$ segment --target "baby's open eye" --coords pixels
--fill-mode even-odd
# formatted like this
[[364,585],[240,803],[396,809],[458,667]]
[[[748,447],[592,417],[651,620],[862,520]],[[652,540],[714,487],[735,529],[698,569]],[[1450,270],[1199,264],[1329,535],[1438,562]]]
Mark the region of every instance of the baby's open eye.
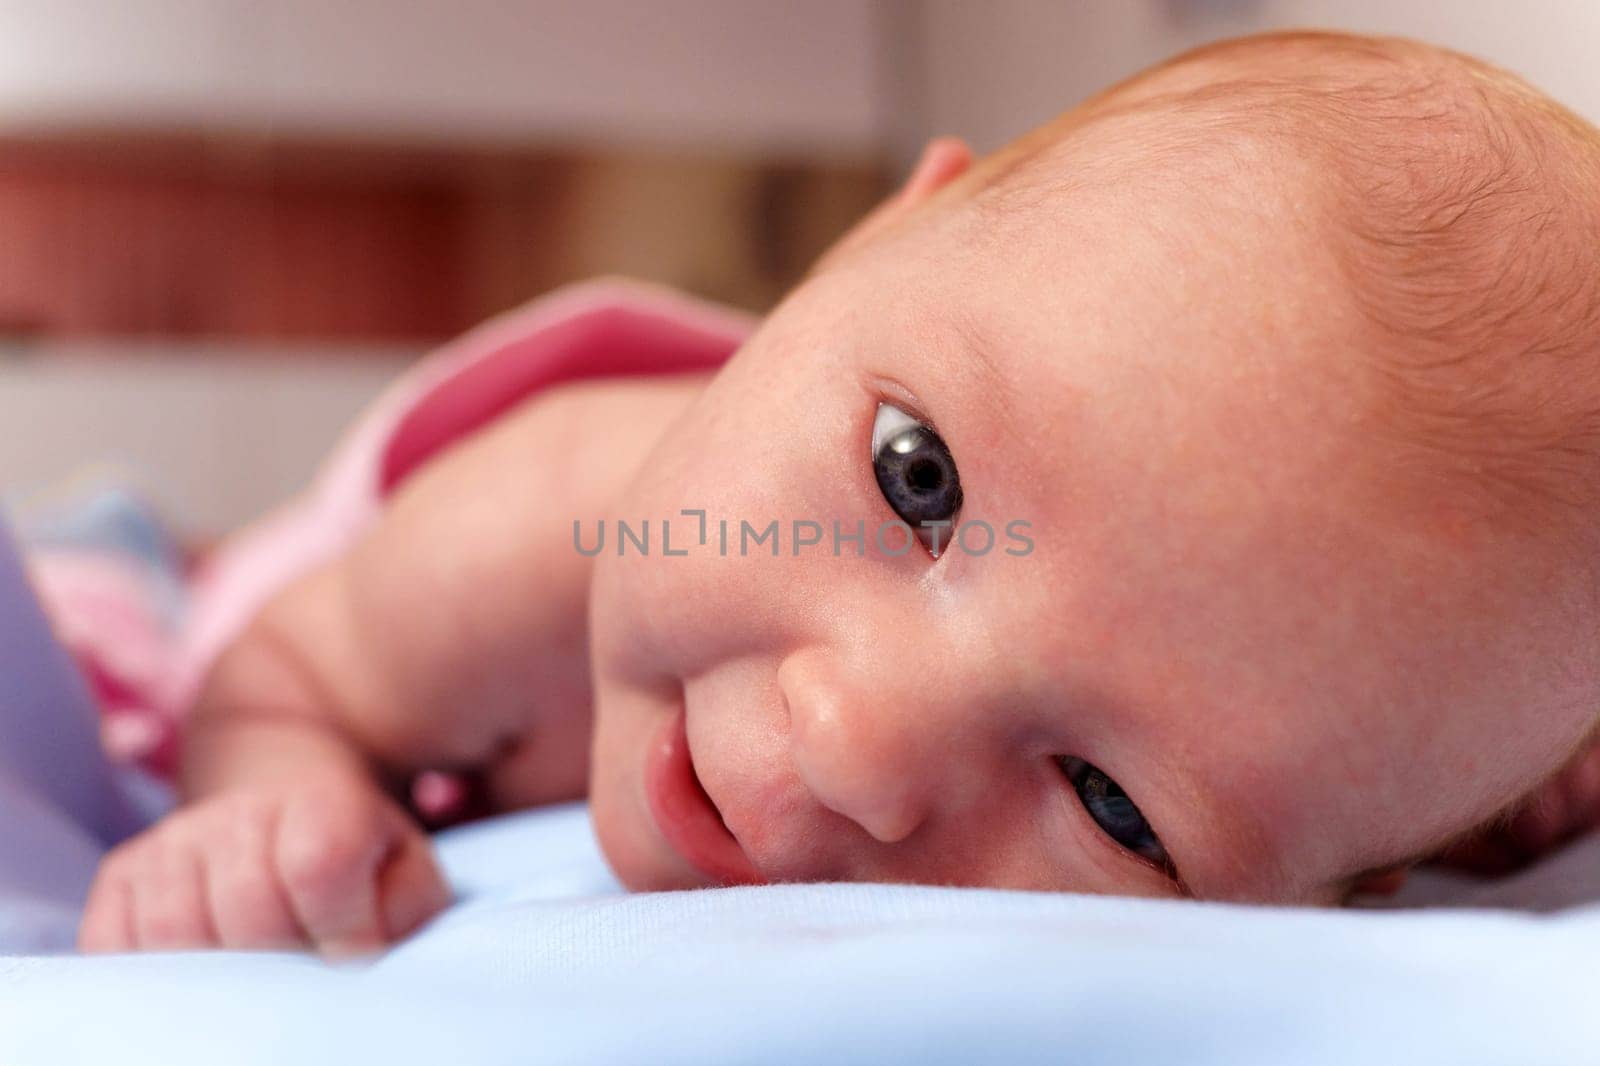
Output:
[[1164,868],[1170,868],[1170,861],[1164,848],[1139,809],[1121,788],[1102,771],[1081,759],[1069,756],[1057,756],[1056,760],[1090,816],[1104,833],[1123,848]]
[[954,459],[938,433],[890,403],[879,403],[874,421],[871,445],[872,459],[877,482],[892,511],[909,525],[929,551],[937,556],[942,545],[949,543],[954,522],[962,504],[963,495]]

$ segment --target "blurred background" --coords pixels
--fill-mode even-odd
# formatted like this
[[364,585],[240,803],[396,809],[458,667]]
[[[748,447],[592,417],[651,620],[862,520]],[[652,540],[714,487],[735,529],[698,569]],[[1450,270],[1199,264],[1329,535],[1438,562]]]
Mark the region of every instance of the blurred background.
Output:
[[769,307],[825,246],[890,188],[927,136],[953,132],[986,151],[1135,70],[1209,39],[1277,27],[1320,26],[1411,35],[1481,55],[1520,73],[1591,120],[1600,119],[1600,3],[1587,0],[842,0],[0,0],[0,491],[24,503],[90,477],[133,482],[185,529],[208,536],[243,521],[299,486],[359,405],[427,347],[562,282],[610,271],[651,278],[754,310]]

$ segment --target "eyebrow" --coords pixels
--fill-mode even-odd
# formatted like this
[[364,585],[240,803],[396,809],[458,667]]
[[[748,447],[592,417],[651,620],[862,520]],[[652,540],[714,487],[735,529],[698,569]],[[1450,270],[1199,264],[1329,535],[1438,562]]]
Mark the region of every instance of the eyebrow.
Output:
[[948,323],[961,341],[961,351],[965,357],[961,361],[962,372],[977,380],[980,390],[1000,403],[1003,408],[1015,407],[1017,397],[1014,383],[995,361],[992,349],[994,343],[992,335],[984,329],[969,310],[964,308],[948,308],[943,312]]
[[[1535,804],[1547,783],[1554,777],[1564,772],[1576,756],[1575,754],[1563,760],[1559,769],[1528,791],[1521,794],[1465,828],[1441,835],[1426,845],[1413,849],[1403,857],[1368,868],[1350,876],[1344,883],[1349,891],[1353,891],[1356,884],[1373,873],[1390,868],[1410,868],[1423,864],[1479,837],[1509,828],[1516,818]],[[1523,854],[1522,861],[1527,861],[1529,857]]]
[[1392,867],[1411,868],[1439,857],[1444,853],[1483,835],[1508,828],[1516,818],[1535,804],[1549,783],[1569,770],[1574,762],[1586,756],[1589,750],[1600,742],[1600,723],[1596,723],[1575,742],[1557,764],[1556,769],[1543,777],[1533,786],[1467,827],[1441,836],[1425,846],[1414,849],[1406,856],[1354,874],[1340,883],[1349,893],[1363,879],[1376,871]]

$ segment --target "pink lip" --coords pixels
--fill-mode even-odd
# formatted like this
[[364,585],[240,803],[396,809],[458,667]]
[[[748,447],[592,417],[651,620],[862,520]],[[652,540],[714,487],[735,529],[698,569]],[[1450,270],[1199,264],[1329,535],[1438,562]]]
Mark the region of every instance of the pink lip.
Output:
[[711,880],[729,885],[765,883],[726,825],[696,776],[687,737],[685,708],[679,707],[658,733],[647,754],[644,785],[651,816],[668,844],[686,861]]

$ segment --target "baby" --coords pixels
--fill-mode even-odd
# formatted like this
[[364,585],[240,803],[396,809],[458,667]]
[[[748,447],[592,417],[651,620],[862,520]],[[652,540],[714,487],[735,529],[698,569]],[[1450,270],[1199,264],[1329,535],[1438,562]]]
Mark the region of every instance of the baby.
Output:
[[1332,905],[1470,837],[1480,858],[1521,858],[1589,825],[1600,808],[1600,767],[1587,744],[1600,702],[1600,134],[1514,78],[1467,57],[1400,40],[1296,32],[1211,45],[1139,75],[979,163],[951,140],[931,143],[902,191],[845,237],[718,373],[595,379],[545,391],[427,464],[353,550],[290,584],[217,662],[187,729],[181,809],[106,859],[81,927],[85,949],[312,946],[332,954],[369,950],[413,930],[448,901],[425,834],[394,796],[422,769],[472,774],[489,810],[589,797],[597,837],[623,884],[638,890],[797,880],[897,881]]

